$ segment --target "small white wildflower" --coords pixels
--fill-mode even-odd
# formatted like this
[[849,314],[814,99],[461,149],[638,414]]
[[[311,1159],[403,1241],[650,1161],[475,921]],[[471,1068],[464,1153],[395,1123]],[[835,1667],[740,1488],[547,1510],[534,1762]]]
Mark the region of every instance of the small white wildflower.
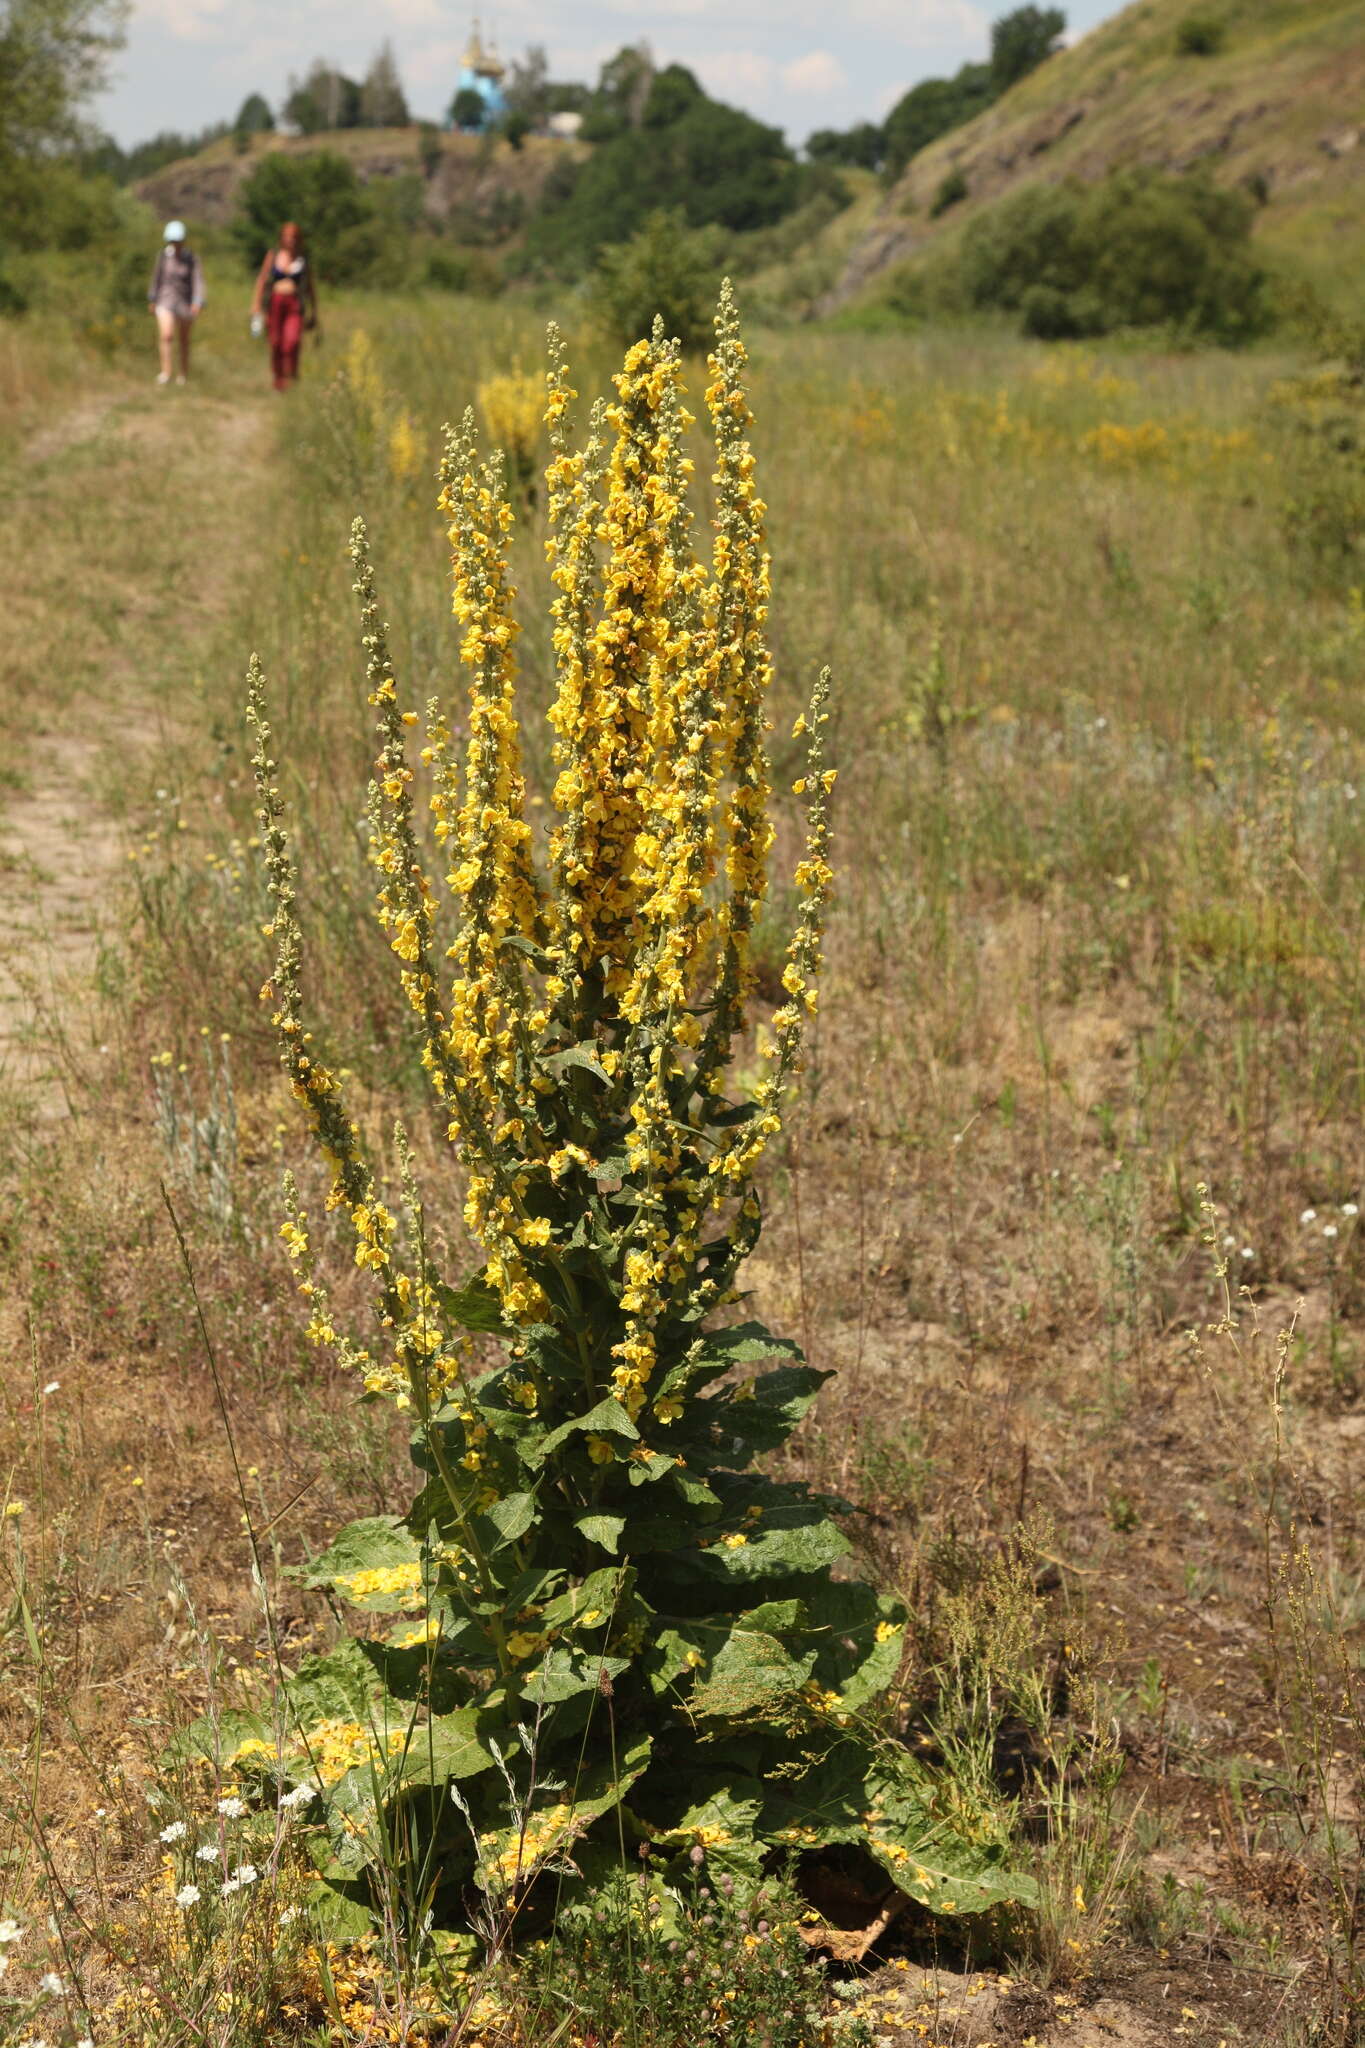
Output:
[[284,1808],[293,1810],[310,1803],[316,1795],[314,1787],[308,1783],[301,1783],[281,1798],[280,1805]]
[[1354,1201],[1349,1201],[1341,1204],[1341,1213],[1344,1217],[1353,1218],[1357,1216],[1359,1212],[1358,1206]]
[[234,1878],[225,1880],[221,1888],[221,1896],[225,1898],[236,1894],[241,1888],[239,1881]]
[[188,1831],[183,1821],[175,1821],[160,1831],[159,1839],[164,1843],[170,1844],[183,1839]]
[[259,1873],[253,1865],[248,1863],[240,1866],[234,1873],[234,1879],[237,1886],[243,1888],[257,1881]]
[[1323,1237],[1330,1240],[1335,1239],[1338,1235],[1338,1226],[1332,1223],[1324,1225],[1322,1233]]
[[175,1895],[177,1905],[183,1909],[188,1909],[200,1902],[201,1896],[200,1890],[196,1885],[186,1883]]
[[223,1816],[232,1819],[242,1818],[245,1814],[246,1808],[244,1802],[237,1797],[226,1797],[218,1801],[217,1810]]
[[1358,792],[1356,786],[1348,782],[1343,785],[1343,791],[1346,801],[1353,802],[1356,800]]
[[1254,1260],[1256,1255],[1253,1247],[1244,1245],[1241,1249],[1239,1255],[1243,1261],[1250,1262]]
[[1231,1249],[1236,1246],[1236,1239],[1234,1235],[1230,1234],[1225,1234],[1222,1240],[1224,1248]]
[[282,1927],[292,1924],[299,1916],[299,1910],[295,1907],[290,1907],[283,1910],[278,1916],[278,1925]]
[[79,2039],[75,2044],[75,2048],[94,2048],[94,2043],[92,2037],[86,2037]]
[[1300,1224],[1306,1227],[1316,1221],[1317,1213],[1314,1208],[1310,1207],[1302,1211],[1300,1217]]
[[207,1843],[200,1846],[195,1852],[195,1860],[201,1863],[216,1862],[219,1854],[217,1846],[211,1843]]
[[18,1941],[21,1937],[23,1929],[17,1920],[11,1918],[0,1921],[0,1945],[7,1945]]
[[52,1380],[45,1385],[43,1389],[43,1394],[45,1397],[54,1394],[59,1391],[61,1384],[59,1380]]
[[61,1977],[57,1973],[50,1971],[41,1975],[39,1988],[44,1994],[55,1997],[65,1996],[66,1987]]

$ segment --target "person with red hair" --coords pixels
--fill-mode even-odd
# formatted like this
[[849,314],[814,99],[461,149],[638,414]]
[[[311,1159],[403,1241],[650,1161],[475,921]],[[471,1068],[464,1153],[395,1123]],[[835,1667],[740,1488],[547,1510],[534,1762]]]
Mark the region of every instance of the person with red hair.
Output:
[[317,328],[317,296],[300,229],[293,221],[282,224],[277,246],[267,252],[257,278],[251,309],[253,332],[260,332],[263,323],[269,338],[274,388],[281,392],[297,379],[303,331]]

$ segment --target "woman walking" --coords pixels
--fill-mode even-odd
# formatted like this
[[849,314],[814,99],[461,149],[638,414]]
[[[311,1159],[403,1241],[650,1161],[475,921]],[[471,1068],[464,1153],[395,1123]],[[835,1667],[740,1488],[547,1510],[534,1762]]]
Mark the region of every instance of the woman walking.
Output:
[[270,346],[274,388],[281,392],[297,379],[303,330],[317,328],[317,296],[299,228],[294,222],[285,222],[280,231],[278,246],[267,253],[258,275],[251,308],[253,331],[258,331],[264,310]]
[[160,363],[157,384],[164,386],[171,383],[178,341],[179,368],[175,381],[184,386],[189,372],[191,326],[205,303],[206,291],[200,258],[187,246],[185,225],[174,219],[164,228],[163,247],[157,259],[148,294],[148,304],[157,322]]

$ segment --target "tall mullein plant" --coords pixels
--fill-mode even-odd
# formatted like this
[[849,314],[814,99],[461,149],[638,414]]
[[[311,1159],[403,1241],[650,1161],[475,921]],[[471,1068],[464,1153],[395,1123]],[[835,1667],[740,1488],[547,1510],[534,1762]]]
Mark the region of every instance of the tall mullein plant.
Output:
[[[439,1270],[404,1145],[402,1220],[385,1204],[340,1086],[305,1026],[295,886],[257,664],[249,699],[279,957],[269,985],[287,1073],[329,1166],[330,1195],[374,1284],[375,1320],[363,1342],[341,1334],[313,1256],[313,1224],[291,1186],[285,1233],[310,1306],[309,1335],[411,1415],[422,1488],[408,1515],[353,1524],[311,1576],[370,1613],[409,1610],[396,1626],[297,1674],[297,1741],[272,1766],[302,1781],[339,1714],[376,1737],[350,1773],[329,1786],[319,1862],[332,1897],[361,1898],[398,1804],[429,1799],[422,1828],[439,1918],[458,1921],[475,1883],[519,1886],[573,1845],[578,1869],[629,1834],[680,1854],[699,1841],[743,1864],[777,1848],[858,1842],[913,1897],[960,1912],[1008,1892],[994,1820],[946,1802],[872,1723],[903,1652],[900,1609],[830,1570],[847,1549],[826,1502],[755,1467],[787,1439],[824,1380],[788,1341],[733,1317],[738,1272],[762,1225],[755,1170],[775,1135],[811,1012],[830,889],[826,675],[796,728],[807,740],[799,904],[758,1086],[736,1094],[729,1062],[754,1010],[752,949],[773,840],[766,750],[770,568],[749,433],[745,351],[727,286],[705,396],[714,445],[715,528],[705,556],[695,546],[679,351],[660,331],[634,347],[576,448],[567,361],[552,329],[547,480],[556,664],[554,821],[542,851],[526,818],[507,551],[512,520],[500,458],[478,459],[470,419],[447,437],[441,484],[467,698],[462,761],[442,705],[428,705],[422,760],[446,893],[433,877],[408,749],[416,714],[402,707],[359,521],[351,543],[380,748],[369,799],[378,906],[466,1190],[464,1220],[484,1259],[460,1285]],[[509,1757],[557,1792],[540,1818],[513,1811]],[[502,1361],[480,1370],[475,1347],[494,1338]]]

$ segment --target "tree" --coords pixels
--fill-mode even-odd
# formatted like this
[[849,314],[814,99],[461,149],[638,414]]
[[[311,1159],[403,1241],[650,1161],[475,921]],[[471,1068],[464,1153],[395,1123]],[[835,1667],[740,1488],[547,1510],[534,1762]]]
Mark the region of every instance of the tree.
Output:
[[1055,7],[1042,8],[1029,3],[995,21],[991,34],[991,76],[995,94],[1000,95],[1055,53],[1066,26],[1065,12]]
[[992,69],[988,64],[963,64],[952,79],[926,79],[909,90],[893,107],[885,123],[885,171],[888,179],[897,178],[913,156],[944,134],[970,120],[989,105],[996,95]]
[[80,107],[103,84],[111,55],[122,45],[127,0],[0,0],[0,159],[34,157],[78,140]]
[[547,53],[543,45],[530,45],[523,57],[512,61],[504,89],[504,96],[509,114],[523,115],[531,126],[540,122],[548,112],[549,70]]
[[375,55],[360,89],[359,124],[366,127],[403,127],[409,125],[410,117],[391,42],[386,40]]
[[586,113],[583,133],[586,140],[604,141],[640,125],[655,73],[652,52],[646,42],[624,46],[602,66],[597,85]]
[[488,111],[486,103],[478,91],[472,87],[461,87],[455,94],[450,106],[449,115],[452,126],[464,132],[481,132],[485,125]]
[[301,84],[291,79],[289,94],[284,107],[284,118],[304,135],[359,126],[361,89],[357,83],[323,60],[317,60]]
[[531,225],[531,251],[556,270],[568,272],[593,261],[602,247],[627,240],[653,212],[679,210],[689,228],[718,225],[736,232],[771,225],[789,213],[803,196],[801,173],[780,131],[708,97],[683,67],[671,67],[654,81],[642,111],[642,128],[622,127],[593,152],[560,205],[545,205]]
[[234,133],[249,136],[273,131],[275,124],[270,106],[262,94],[253,92],[243,101],[233,124]]
[[808,137],[805,147],[807,157],[813,163],[846,166],[875,170],[882,163],[886,148],[886,133],[883,126],[863,121],[846,131],[827,129],[815,131]]
[[296,220],[307,240],[311,257],[323,279],[335,274],[335,260],[348,234],[373,220],[374,208],[350,161],[333,152],[322,150],[300,155],[272,152],[263,156],[239,188],[238,213],[231,230],[248,264],[255,269],[276,241],[282,222]]

